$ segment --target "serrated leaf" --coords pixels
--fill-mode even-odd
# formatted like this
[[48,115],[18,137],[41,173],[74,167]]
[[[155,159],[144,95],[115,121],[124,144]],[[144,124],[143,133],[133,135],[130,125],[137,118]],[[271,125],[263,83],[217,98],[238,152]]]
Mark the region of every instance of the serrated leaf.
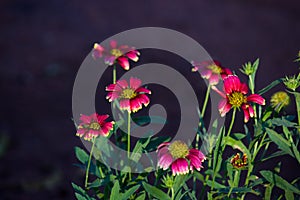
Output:
[[284,190],[288,190],[293,192],[297,194],[300,194],[300,190],[281,177],[276,174],[272,173],[273,172],[266,170],[264,170],[260,172],[263,177],[269,182],[280,188]]
[[148,193],[152,195],[154,197],[159,199],[160,200],[170,200],[172,199],[168,196],[170,195],[168,195],[161,190],[157,188],[154,186],[148,184],[144,182],[143,181],[143,186],[147,192]]

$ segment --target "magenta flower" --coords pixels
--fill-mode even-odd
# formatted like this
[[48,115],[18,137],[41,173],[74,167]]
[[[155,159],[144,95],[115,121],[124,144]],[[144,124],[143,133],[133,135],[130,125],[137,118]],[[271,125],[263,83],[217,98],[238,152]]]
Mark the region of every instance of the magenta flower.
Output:
[[199,150],[195,149],[189,149],[187,145],[183,142],[179,140],[177,140],[171,143],[167,142],[166,142],[159,145],[157,150],[158,154],[158,167],[163,169],[164,170],[168,169],[171,165],[172,175],[186,174],[195,169],[199,171],[202,167],[202,163],[206,158],[204,154]]
[[220,101],[219,106],[219,111],[222,117],[226,115],[230,110],[232,108],[241,108],[244,112],[244,123],[248,122],[250,117],[254,117],[255,114],[253,108],[250,104],[250,102],[256,103],[261,105],[265,105],[265,99],[261,96],[257,94],[252,94],[248,96],[245,95],[248,93],[248,86],[245,84],[240,82],[240,80],[237,76],[233,75],[229,75],[228,77],[224,79],[224,92],[219,91],[215,86],[211,89],[213,89],[223,97],[224,99]]
[[219,79],[221,78],[223,79],[229,75],[232,75],[232,73],[230,69],[222,67],[220,62],[216,61],[204,61],[200,63],[191,62],[194,67],[192,69],[193,72],[200,70],[200,73],[202,77],[208,80],[210,85],[216,85],[219,83]]
[[82,121],[81,122],[78,127],[78,129],[76,135],[82,137],[84,137],[84,139],[89,141],[93,138],[95,138],[99,136],[99,135],[107,137],[109,134],[109,133],[113,128],[114,121],[108,122],[104,121],[110,116],[108,115],[99,115],[96,113],[93,114],[89,116],[85,115],[81,115],[80,120]]
[[94,44],[93,54],[92,54],[94,58],[98,58],[103,56],[105,64],[112,65],[113,65],[117,63],[124,69],[128,71],[130,67],[128,58],[129,59],[135,62],[137,62],[139,58],[140,53],[136,50],[133,48],[126,45],[124,45],[118,46],[116,41],[112,40],[110,42],[110,49],[107,50],[99,44],[97,43]]
[[106,98],[111,102],[115,100],[119,100],[120,109],[122,110],[126,110],[129,112],[136,112],[142,108],[142,105],[146,106],[151,102],[146,94],[151,94],[151,91],[145,88],[141,87],[142,83],[140,79],[132,77],[130,79],[129,85],[126,80],[119,80],[114,84],[110,84],[110,85],[106,87],[106,91],[109,91],[107,96]]

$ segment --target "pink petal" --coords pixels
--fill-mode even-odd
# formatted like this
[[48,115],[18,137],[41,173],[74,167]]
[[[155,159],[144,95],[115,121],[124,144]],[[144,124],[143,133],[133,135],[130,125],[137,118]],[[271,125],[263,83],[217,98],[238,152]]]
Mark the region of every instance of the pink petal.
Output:
[[200,71],[200,73],[202,77],[202,78],[209,79],[212,74],[212,71],[207,69]]
[[148,106],[148,105],[150,102],[150,100],[148,96],[144,94],[140,94],[134,99],[136,99],[140,102],[139,103],[146,105],[144,106]]
[[219,81],[220,77],[220,75],[216,74],[212,74],[209,79],[210,86],[211,85],[217,85]]
[[169,168],[173,161],[173,159],[171,155],[172,154],[167,153],[167,154],[162,155],[162,158],[161,156],[158,162],[158,165],[161,169],[162,167],[164,171],[165,170]]
[[83,123],[87,124],[91,123],[91,117],[86,115],[82,115],[81,114],[80,119]]
[[117,61],[118,59],[118,62],[123,69],[128,70],[129,70],[129,63],[127,58],[122,56],[120,57],[118,57]]
[[119,86],[120,86],[120,88],[124,89],[128,88],[128,84],[126,80],[118,80],[116,84]]
[[105,64],[109,65],[113,65],[115,61],[116,57],[114,56],[106,56],[104,59]]
[[227,99],[224,99],[220,101],[218,106],[221,117],[224,117],[226,114],[227,113],[229,112],[232,106],[230,106],[232,105],[228,103]]
[[126,56],[130,59],[135,62],[137,62],[139,59],[138,54],[139,56],[139,52],[135,50],[133,50],[131,51],[127,53],[126,52]]
[[128,99],[124,99],[120,100],[120,109],[123,110],[128,110],[126,111],[131,112],[130,105],[130,100]]
[[157,148],[159,151],[161,148],[168,147],[170,144],[170,142],[164,142],[160,144]]
[[247,94],[248,92],[248,87],[245,83],[241,83],[239,91],[243,94]]
[[101,124],[110,116],[106,114],[107,115],[97,115],[97,119],[99,124]]
[[210,87],[213,88],[211,89],[218,93],[221,97],[226,98],[226,95],[222,92],[215,86]]
[[136,93],[144,93],[151,94],[151,91],[145,88],[141,87],[135,90]]
[[134,90],[138,89],[141,85],[141,83],[142,83],[140,79],[132,77],[130,79],[130,88],[134,89]]
[[172,171],[173,175],[187,174],[189,172],[188,165],[188,161],[187,163],[186,159],[182,158],[180,158],[176,160],[172,163]]
[[111,40],[110,43],[111,48],[113,49],[117,48],[117,42],[115,40]]
[[140,100],[138,99],[140,98],[133,98],[135,99],[131,99],[130,102],[130,107],[131,111],[136,112],[142,108],[142,104]]
[[247,107],[242,106],[242,108],[244,112],[244,122],[247,123],[249,121],[250,115]]
[[261,105],[265,105],[265,99],[261,96],[257,94],[252,94],[247,97],[247,101],[256,103]]
[[108,101],[111,102],[119,98],[120,97],[120,93],[116,92],[108,92],[107,97],[106,95],[106,99],[110,100]]
[[221,74],[223,80],[224,79],[229,75],[233,75],[232,74],[231,70],[227,68],[223,68],[223,70]]
[[234,75],[229,75],[228,77],[224,79],[224,89],[226,93],[226,94],[230,94],[235,91],[240,91],[241,83],[238,77]]

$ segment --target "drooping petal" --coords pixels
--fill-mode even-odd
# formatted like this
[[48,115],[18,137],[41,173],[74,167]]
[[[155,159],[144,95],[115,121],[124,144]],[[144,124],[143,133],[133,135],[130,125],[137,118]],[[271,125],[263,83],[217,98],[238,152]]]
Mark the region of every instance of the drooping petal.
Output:
[[158,163],[158,165],[161,169],[162,167],[164,171],[165,170],[169,168],[173,161],[173,159],[171,155],[172,154],[167,153],[163,155],[162,155],[159,160]]
[[120,105],[120,109],[123,110],[128,110],[126,111],[131,112],[130,105],[130,100],[128,99],[122,99],[122,101],[121,99],[119,103]]
[[249,120],[250,116],[248,108],[245,104],[244,106],[243,104],[242,109],[244,113],[244,121],[246,124]]
[[129,63],[127,58],[122,56],[117,58],[118,62],[123,69],[128,70],[129,70]]
[[219,95],[225,99],[226,97],[226,95],[222,92],[215,86],[210,87],[213,89],[211,90],[213,90],[219,94]]
[[210,86],[211,85],[217,85],[219,83],[220,75],[216,74],[212,74],[209,79]]
[[110,66],[114,64],[116,57],[114,56],[106,56],[104,59],[105,64],[109,65]]
[[182,158],[179,158],[173,162],[171,168],[172,166],[172,174],[174,175],[187,174],[189,171],[188,167],[188,163],[186,159]]
[[135,99],[131,99],[130,102],[130,107],[131,111],[136,112],[142,108],[142,104],[140,100],[138,99],[140,98],[133,98]]
[[265,99],[261,96],[257,94],[252,94],[247,97],[247,101],[256,103],[261,105],[265,105]]
[[94,58],[94,59],[102,57],[104,50],[104,48],[100,45],[97,43],[95,43],[93,49],[92,55]]
[[224,117],[226,114],[227,113],[229,112],[232,106],[230,106],[232,105],[228,103],[227,99],[224,99],[220,101],[218,106],[219,110],[221,116]]
[[141,83],[142,83],[140,79],[133,77],[131,77],[130,80],[130,88],[135,89],[133,90],[137,90],[141,85]]
[[143,106],[148,106],[148,105],[150,102],[150,100],[148,96],[144,94],[140,94],[135,98],[138,99],[139,102],[143,104],[145,105]]
[[254,110],[250,104],[248,107],[248,111],[251,118],[254,117],[255,117],[255,113]]
[[120,96],[121,95],[117,92],[108,92],[107,97],[106,95],[106,100],[107,98],[109,102],[111,102],[119,98]]
[[200,73],[202,77],[202,78],[209,79],[211,77],[212,73],[212,71],[208,69],[204,69],[206,70],[201,70]]

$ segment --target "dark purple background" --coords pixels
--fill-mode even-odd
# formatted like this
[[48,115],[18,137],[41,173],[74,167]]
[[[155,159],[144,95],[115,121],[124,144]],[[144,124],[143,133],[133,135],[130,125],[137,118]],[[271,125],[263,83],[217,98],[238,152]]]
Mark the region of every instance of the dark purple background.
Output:
[[[72,88],[76,73],[85,57],[90,51],[94,42],[101,41],[115,34],[128,29],[146,26],[153,26],[169,28],[179,31],[195,39],[209,52],[212,57],[221,61],[223,65],[235,70],[245,62],[260,57],[261,63],[257,78],[257,87],[262,88],[272,80],[279,78],[285,75],[294,74],[299,71],[297,64],[293,63],[300,48],[300,22],[299,1],[295,0],[233,1],[186,1],[188,3],[169,1],[124,1],[120,2],[108,1],[101,1],[55,0],[51,1],[17,0],[1,0],[0,5],[0,82],[1,94],[0,114],[0,127],[1,141],[7,140],[4,154],[0,156],[0,199],[75,199],[70,182],[83,183],[83,173],[71,164],[76,162],[73,151],[75,145],[83,146],[81,142],[75,135],[75,128],[72,122],[71,102]],[[296,176],[295,172],[299,168],[294,160],[283,163],[283,173],[289,181]],[[295,109],[291,106],[287,111],[291,112]]]

